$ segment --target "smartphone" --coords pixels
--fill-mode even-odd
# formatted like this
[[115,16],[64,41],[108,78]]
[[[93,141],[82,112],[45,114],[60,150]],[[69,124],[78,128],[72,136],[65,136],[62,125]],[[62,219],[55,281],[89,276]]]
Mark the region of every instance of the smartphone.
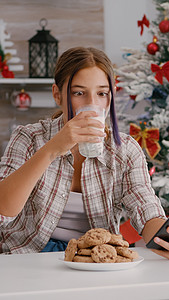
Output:
[[146,245],[147,248],[150,248],[159,250],[163,250],[165,249],[161,246],[155,243],[154,240],[155,237],[158,237],[164,240],[165,241],[169,242],[169,232],[168,234],[166,230],[167,228],[168,226],[169,228],[169,217],[167,220],[162,226],[156,233],[152,238]]

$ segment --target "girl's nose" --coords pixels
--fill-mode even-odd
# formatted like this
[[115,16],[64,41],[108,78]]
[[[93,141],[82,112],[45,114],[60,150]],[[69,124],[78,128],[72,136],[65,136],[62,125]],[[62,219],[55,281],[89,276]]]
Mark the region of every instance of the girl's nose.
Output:
[[97,99],[94,95],[90,94],[89,94],[87,98],[88,104],[93,105],[97,105]]

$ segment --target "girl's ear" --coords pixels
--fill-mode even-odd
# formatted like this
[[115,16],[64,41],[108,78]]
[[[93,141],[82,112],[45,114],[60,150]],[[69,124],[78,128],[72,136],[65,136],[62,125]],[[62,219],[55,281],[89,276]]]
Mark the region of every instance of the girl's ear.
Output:
[[55,84],[52,85],[52,90],[54,101],[55,99],[56,104],[60,106],[61,102],[61,96],[58,86]]

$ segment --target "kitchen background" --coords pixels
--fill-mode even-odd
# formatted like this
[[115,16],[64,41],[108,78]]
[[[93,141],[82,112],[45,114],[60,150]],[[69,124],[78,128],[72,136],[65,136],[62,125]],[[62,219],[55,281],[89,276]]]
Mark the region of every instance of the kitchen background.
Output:
[[[143,41],[139,34],[136,21],[142,17],[146,12],[151,20],[153,18],[154,8],[151,0],[59,0],[0,0],[0,20],[6,24],[5,33],[10,34],[10,39],[13,43],[12,49],[16,49],[16,55],[21,61],[17,64],[22,66],[22,70],[14,72],[15,78],[19,79],[17,83],[12,84],[0,77],[0,157],[1,157],[13,129],[19,124],[24,124],[36,122],[42,118],[50,117],[57,108],[51,94],[52,78],[45,83],[41,82],[29,84],[24,82],[23,78],[29,78],[28,40],[35,35],[37,30],[42,30],[39,24],[40,18],[46,18],[48,23],[45,29],[51,31],[50,33],[59,41],[58,48],[60,54],[68,48],[76,46],[92,46],[104,50],[110,57],[113,63],[118,64],[122,64],[122,54],[120,48],[124,46],[140,48]],[[32,105],[27,111],[19,111],[10,103],[14,97],[23,87],[32,99]],[[120,101],[118,98],[117,109]],[[136,109],[140,110],[139,105]]]

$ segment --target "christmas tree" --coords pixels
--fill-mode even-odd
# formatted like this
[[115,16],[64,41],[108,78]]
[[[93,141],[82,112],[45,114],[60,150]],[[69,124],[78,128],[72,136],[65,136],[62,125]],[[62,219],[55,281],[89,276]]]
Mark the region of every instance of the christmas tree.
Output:
[[11,47],[13,46],[13,42],[9,40],[11,35],[6,32],[6,24],[1,18],[0,20],[0,79],[1,77],[8,78],[13,78],[14,76],[13,70],[14,71],[22,71],[23,69],[23,65],[17,64],[20,62],[20,58],[15,56],[17,52],[16,49],[12,49]]
[[121,87],[133,100],[133,108],[137,105],[139,101],[146,101],[145,110],[145,114],[140,115],[135,123],[131,123],[131,120],[126,120],[128,125],[130,134],[135,138],[143,149],[147,159],[149,171],[152,181],[152,185],[156,194],[160,199],[167,215],[169,215],[169,2],[162,0],[154,0],[157,10],[157,20],[150,23],[146,15],[137,23],[141,36],[144,32],[144,30],[149,30],[153,39],[148,43],[144,43],[144,50],[136,50],[127,48],[123,48],[127,62],[123,65],[115,70],[118,88]]

